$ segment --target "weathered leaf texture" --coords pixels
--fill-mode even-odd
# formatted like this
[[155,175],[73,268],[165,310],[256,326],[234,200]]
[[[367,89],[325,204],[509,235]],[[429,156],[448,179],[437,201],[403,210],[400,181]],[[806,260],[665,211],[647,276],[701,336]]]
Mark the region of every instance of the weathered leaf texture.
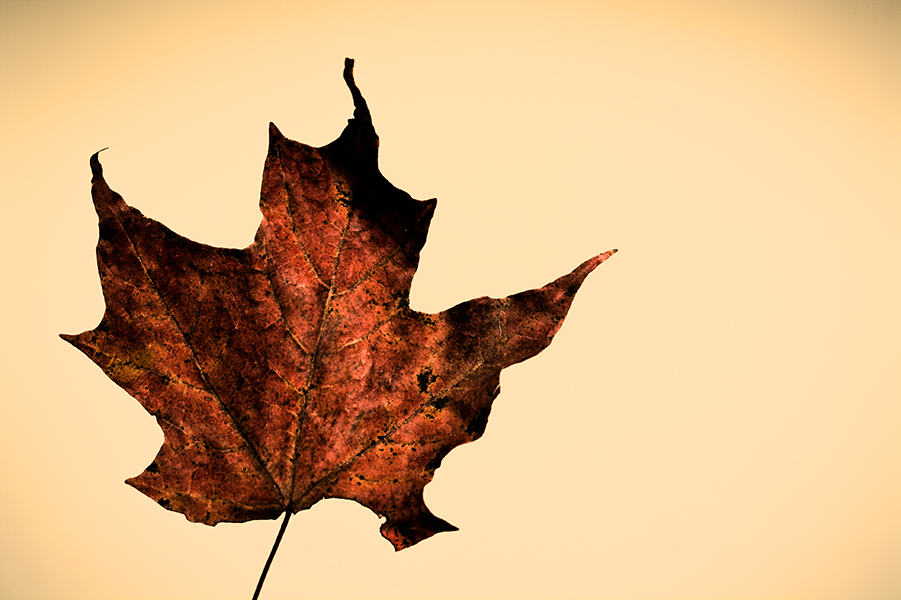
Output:
[[165,507],[203,524],[275,518],[286,511],[299,512],[326,498],[351,498],[386,518],[381,532],[399,550],[453,526],[429,512],[422,491],[449,450],[482,436],[499,385],[500,370],[539,353],[552,341],[585,277],[615,251],[601,253],[547,286],[501,299],[479,297],[436,314],[420,313],[409,306],[409,290],[437,201],[417,201],[388,182],[377,169],[378,141],[366,103],[353,80],[353,61],[348,59],[343,74],[354,99],[354,117],[337,140],[319,149],[286,139],[272,124],[260,199],[262,221],[253,243],[245,249],[215,248],[186,239],[129,205],[106,184],[97,155],[91,156],[92,195],[101,228],[97,256],[106,309],[98,328],[76,335],[63,335],[155,416],[166,437],[153,463],[128,483]]

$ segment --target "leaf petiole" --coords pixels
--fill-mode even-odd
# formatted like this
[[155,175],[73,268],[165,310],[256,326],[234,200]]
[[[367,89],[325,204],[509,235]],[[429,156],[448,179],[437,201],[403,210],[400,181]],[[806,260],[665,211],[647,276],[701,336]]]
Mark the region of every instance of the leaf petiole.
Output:
[[269,555],[264,567],[252,598],[252,600],[258,600],[263,584],[274,557],[285,531],[292,512],[291,508],[289,506],[285,512],[285,516],[279,530],[272,549]]

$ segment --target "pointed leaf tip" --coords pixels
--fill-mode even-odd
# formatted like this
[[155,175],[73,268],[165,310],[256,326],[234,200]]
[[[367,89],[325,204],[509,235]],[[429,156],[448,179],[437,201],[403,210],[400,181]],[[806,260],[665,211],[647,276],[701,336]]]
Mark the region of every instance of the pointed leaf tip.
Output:
[[591,258],[586,261],[575,270],[578,271],[586,271],[585,276],[616,253],[618,252],[618,249],[612,249]]

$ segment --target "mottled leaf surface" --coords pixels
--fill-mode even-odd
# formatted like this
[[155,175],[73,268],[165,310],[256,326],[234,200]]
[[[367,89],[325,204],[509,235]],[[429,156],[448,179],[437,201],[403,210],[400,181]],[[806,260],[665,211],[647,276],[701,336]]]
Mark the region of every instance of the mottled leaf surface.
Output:
[[182,513],[191,521],[209,524],[274,518],[309,508],[324,497],[357,500],[386,519],[380,531],[399,550],[454,527],[431,513],[423,502],[423,490],[450,449],[482,436],[503,368],[535,355],[552,342],[584,277],[616,251],[593,257],[571,272],[541,288],[502,298],[477,298],[432,315],[411,309],[408,294],[437,201],[418,201],[391,185],[377,170],[378,139],[366,104],[353,80],[351,59],[343,72],[354,101],[355,113],[338,140],[318,149],[286,139],[272,124],[259,204],[263,217],[253,243],[245,249],[215,248],[186,239],[132,207],[106,185],[96,153],[91,159],[93,200],[99,219],[98,266],[107,309],[98,327],[77,335],[63,335],[156,417],[165,440],[152,464],[127,482],[166,508]]

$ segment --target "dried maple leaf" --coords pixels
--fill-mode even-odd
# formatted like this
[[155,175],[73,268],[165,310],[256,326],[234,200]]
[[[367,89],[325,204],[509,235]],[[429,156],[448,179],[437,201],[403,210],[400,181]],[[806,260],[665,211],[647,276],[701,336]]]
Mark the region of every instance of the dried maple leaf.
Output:
[[353,80],[350,58],[343,73],[355,103],[354,117],[337,140],[319,149],[288,140],[272,125],[260,200],[263,218],[253,243],[243,250],[210,247],[185,238],[126,204],[105,182],[97,155],[91,156],[92,195],[101,228],[97,256],[106,309],[98,328],[76,335],[63,335],[155,416],[166,438],[153,463],[127,482],[166,508],[183,513],[190,521],[210,524],[274,518],[307,509],[323,498],[351,498],[386,518],[380,531],[399,550],[454,526],[433,515],[424,504],[422,491],[449,450],[482,436],[503,368],[536,355],[552,341],[585,277],[615,251],[596,256],[547,286],[500,299],[481,297],[432,315],[409,308],[409,290],[437,200],[418,201],[391,185],[377,170],[378,139],[366,104]]

